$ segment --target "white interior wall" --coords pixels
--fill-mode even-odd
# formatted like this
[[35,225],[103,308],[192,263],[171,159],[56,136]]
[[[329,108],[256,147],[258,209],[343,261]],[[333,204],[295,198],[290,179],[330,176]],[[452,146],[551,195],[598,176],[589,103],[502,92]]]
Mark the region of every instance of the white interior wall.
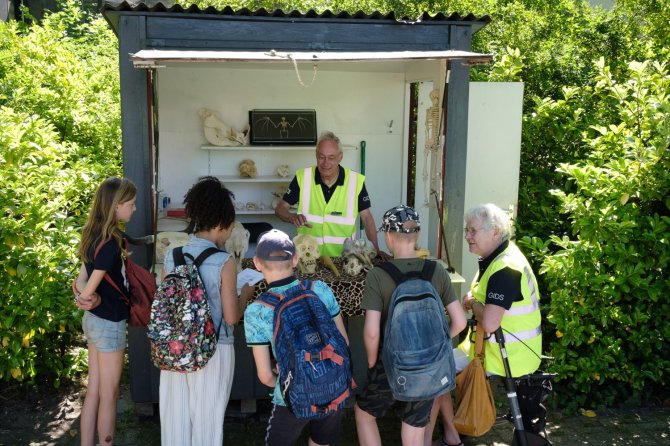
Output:
[[[217,111],[224,122],[238,129],[247,124],[249,109],[316,109],[318,134],[326,129],[335,132],[345,144],[360,146],[361,141],[366,141],[366,160],[365,164],[366,184],[373,204],[372,211],[378,225],[385,210],[401,202],[402,178],[404,168],[403,148],[406,136],[404,130],[405,72],[322,69],[318,71],[314,83],[308,88],[301,86],[292,65],[287,64],[280,68],[251,64],[233,67],[219,66],[195,67],[192,63],[158,69],[159,156],[158,189],[171,198],[171,207],[179,207],[185,193],[197,178],[208,173],[208,152],[199,148],[207,143],[197,111],[204,107]],[[277,219],[269,214],[255,217],[244,216],[243,221],[267,221],[279,227]],[[300,67],[300,75],[305,85],[312,81],[312,67]],[[345,158],[344,166],[358,169],[360,164],[348,165]],[[311,158],[306,165],[315,163],[313,152]],[[220,157],[221,153],[209,156]]]
[[[522,115],[523,83],[484,83],[472,82],[470,86],[468,125],[468,139],[465,198],[465,212],[476,204],[492,202],[505,210],[512,206],[516,211],[518,196]],[[477,256],[469,252],[467,244],[463,240],[462,273],[468,287],[477,270]]]

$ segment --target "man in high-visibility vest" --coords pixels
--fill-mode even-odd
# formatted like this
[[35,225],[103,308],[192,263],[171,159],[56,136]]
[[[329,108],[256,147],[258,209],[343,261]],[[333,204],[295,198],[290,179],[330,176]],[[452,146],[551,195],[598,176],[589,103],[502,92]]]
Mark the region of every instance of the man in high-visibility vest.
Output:
[[[379,255],[387,259],[387,254],[379,250],[375,221],[370,210],[371,205],[369,196],[365,186],[364,175],[339,165],[343,157],[339,138],[331,132],[324,132],[317,141],[316,152],[317,165],[297,170],[295,175],[288,189],[275,209],[275,213],[281,220],[295,225],[300,233],[309,234],[317,240],[321,255],[341,256],[345,239],[352,236],[356,229],[356,219],[359,215],[364,227],[366,235]],[[291,212],[290,206],[297,204],[297,212]]]

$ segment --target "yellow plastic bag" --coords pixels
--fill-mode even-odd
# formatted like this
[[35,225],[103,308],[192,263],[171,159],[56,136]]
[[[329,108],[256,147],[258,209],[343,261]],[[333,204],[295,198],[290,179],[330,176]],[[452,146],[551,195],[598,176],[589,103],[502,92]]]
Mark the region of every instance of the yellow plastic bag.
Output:
[[468,365],[456,378],[456,411],[454,415],[454,424],[459,433],[470,436],[477,437],[482,435],[489,431],[495,422],[496,418],[496,410],[492,392],[484,367],[483,342],[483,336],[477,334],[475,344],[475,355]]

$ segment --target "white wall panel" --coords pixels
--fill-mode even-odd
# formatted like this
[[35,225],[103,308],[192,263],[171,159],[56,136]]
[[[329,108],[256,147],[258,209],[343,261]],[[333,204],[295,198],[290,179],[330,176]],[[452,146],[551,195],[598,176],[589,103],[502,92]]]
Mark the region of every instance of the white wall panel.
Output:
[[[466,175],[465,212],[475,205],[481,203],[493,203],[506,210],[512,205],[516,210],[518,196],[522,113],[523,83],[484,83],[472,82],[470,86],[467,163]],[[477,256],[469,252],[467,245],[463,240],[462,275],[469,284],[477,270]]]

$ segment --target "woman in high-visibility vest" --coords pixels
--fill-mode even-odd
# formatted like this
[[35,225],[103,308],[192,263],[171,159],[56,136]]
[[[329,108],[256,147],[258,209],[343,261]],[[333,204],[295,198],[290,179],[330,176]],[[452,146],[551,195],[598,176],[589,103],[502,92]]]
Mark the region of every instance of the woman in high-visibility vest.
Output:
[[510,240],[511,228],[508,214],[493,204],[483,204],[475,207],[466,213],[465,239],[471,252],[480,256],[478,273],[471,284],[470,292],[464,297],[463,306],[466,311],[471,311],[478,322],[477,329],[486,333],[488,340],[485,346],[486,369],[488,373],[501,376],[505,375],[499,348],[494,337],[489,335],[502,326],[505,337],[505,343],[512,376],[516,377],[535,372],[539,366],[542,343],[541,318],[539,306],[539,297],[536,278],[526,258],[516,245]]
[[[512,230],[509,215],[497,206],[491,203],[478,205],[466,212],[464,234],[470,252],[479,256],[479,268],[468,293],[463,299],[464,311],[471,311],[477,322],[475,336],[485,335],[485,367],[488,374],[506,376],[500,350],[493,333],[502,326],[510,369],[513,377],[523,376],[535,372],[540,364],[542,342],[541,319],[537,281],[528,261],[521,251],[510,239]],[[459,436],[453,424],[453,410],[450,396],[436,398],[433,420],[437,415],[437,406],[442,413],[445,435],[441,440],[443,445],[458,445],[461,441],[453,442]],[[470,359],[474,356],[474,342],[471,342]]]

